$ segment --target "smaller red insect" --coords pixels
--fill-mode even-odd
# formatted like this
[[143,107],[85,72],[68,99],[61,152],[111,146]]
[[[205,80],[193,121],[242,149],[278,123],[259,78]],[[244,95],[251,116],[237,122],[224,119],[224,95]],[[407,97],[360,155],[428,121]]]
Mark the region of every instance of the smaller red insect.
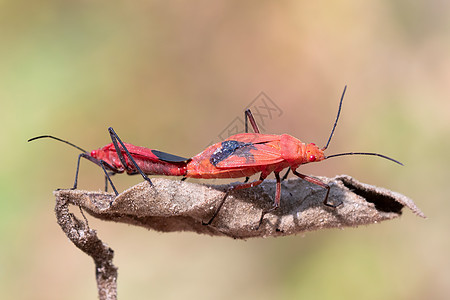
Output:
[[[140,174],[151,185],[153,184],[147,175],[185,176],[187,172],[187,164],[190,159],[174,155],[164,152],[156,150],[132,145],[132,144],[123,143],[112,127],[108,128],[112,143],[98,149],[89,152],[78,146],[70,142],[51,135],[43,135],[31,138],[28,142],[44,138],[50,138],[67,144],[81,151],[78,157],[74,184],[71,189],[76,189],[78,185],[78,177],[81,158],[84,158],[96,164],[102,168],[105,174],[105,191],[107,191],[108,183],[109,182],[116,195],[119,194],[112,181],[110,175],[125,172],[130,175]],[[248,122],[250,122],[254,131],[260,133],[257,125],[250,111],[245,111],[245,131],[248,132]],[[185,177],[181,180],[187,179]]]
[[109,131],[113,142],[101,148],[89,152],[65,140],[49,135],[44,135],[35,137],[28,140],[28,142],[38,139],[45,138],[49,138],[57,140],[72,146],[83,152],[78,157],[74,184],[72,189],[76,189],[78,185],[78,178],[80,163],[80,159],[84,158],[96,164],[102,168],[105,174],[105,191],[107,191],[108,181],[117,196],[119,194],[112,181],[110,175],[125,172],[130,175],[141,174],[142,177],[152,185],[151,181],[147,175],[161,175],[182,176],[185,172],[187,158],[174,155],[160,151],[132,145],[124,143],[120,140],[114,131],[110,126]]

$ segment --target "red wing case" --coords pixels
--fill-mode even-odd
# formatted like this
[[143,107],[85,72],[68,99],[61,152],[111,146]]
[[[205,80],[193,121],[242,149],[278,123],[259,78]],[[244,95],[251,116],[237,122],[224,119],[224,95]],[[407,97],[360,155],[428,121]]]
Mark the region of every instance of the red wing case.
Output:
[[267,174],[278,168],[286,168],[285,164],[280,152],[280,141],[279,136],[275,135],[252,134],[249,133],[245,134],[238,134],[233,136],[222,142],[212,145],[199,154],[190,159],[187,164],[187,176],[195,178],[230,178],[247,177],[259,172]]
[[210,160],[211,164],[218,168],[231,168],[250,167],[274,164],[283,161],[279,146],[279,142],[271,141],[273,142],[245,143],[238,141],[228,140],[221,143],[221,147],[217,148],[215,152],[211,156]]

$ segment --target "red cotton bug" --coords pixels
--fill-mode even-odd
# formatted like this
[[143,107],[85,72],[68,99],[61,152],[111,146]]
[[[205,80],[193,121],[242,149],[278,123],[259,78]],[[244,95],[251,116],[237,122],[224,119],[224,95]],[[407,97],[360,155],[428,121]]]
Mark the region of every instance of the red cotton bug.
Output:
[[[123,143],[112,127],[108,128],[112,143],[98,149],[89,152],[74,144],[51,135],[42,135],[29,139],[28,142],[44,138],[50,138],[67,144],[81,151],[78,157],[74,184],[71,189],[76,189],[78,185],[78,177],[81,158],[84,158],[96,164],[102,168],[105,174],[105,191],[107,191],[107,184],[109,182],[116,195],[119,195],[109,175],[125,172],[130,175],[140,174],[152,186],[151,180],[145,175],[186,176],[187,166],[189,159],[160,151]],[[250,121],[254,131],[260,133],[257,125],[250,111],[245,111],[245,131],[248,132],[248,121]]]
[[151,180],[145,175],[159,175],[182,176],[185,172],[187,158],[182,157],[159,151],[123,143],[114,131],[110,126],[109,132],[113,142],[101,148],[89,152],[65,140],[49,135],[44,135],[35,137],[28,140],[28,142],[43,138],[49,138],[57,140],[76,148],[82,152],[78,157],[74,184],[71,189],[76,189],[78,184],[78,178],[80,163],[80,159],[84,158],[96,164],[102,168],[105,174],[105,191],[107,191],[107,183],[109,182],[116,195],[119,194],[111,180],[110,175],[125,172],[130,175],[140,174],[152,186]]
[[[322,204],[335,208],[343,203],[329,203],[328,198],[330,187],[318,179],[310,176],[299,173],[295,170],[301,165],[312,162],[318,162],[333,157],[348,155],[367,155],[381,157],[402,165],[400,162],[387,156],[376,153],[362,152],[348,152],[325,156],[324,152],[328,147],[339,119],[343,100],[346,91],[345,87],[340,100],[337,116],[330,135],[325,147],[319,148],[313,143],[306,144],[287,134],[278,135],[266,134],[261,134],[250,111],[245,111],[246,131],[247,132],[247,118],[251,122],[255,133],[240,133],[232,136],[223,141],[210,146],[197,155],[189,159],[154,150],[123,143],[111,127],[108,129],[113,143],[90,153],[66,141],[50,136],[40,136],[29,140],[48,137],[64,142],[75,147],[83,152],[78,159],[75,182],[73,188],[77,188],[77,181],[80,158],[83,157],[101,166],[116,195],[118,194],[112,182],[106,169],[113,173],[121,173],[125,171],[129,174],[135,174],[140,173],[147,182],[152,183],[146,175],[160,175],[181,176],[195,178],[232,178],[247,177],[244,183],[230,186],[211,218],[205,225],[211,224],[223,205],[230,192],[234,190],[252,187],[259,185],[273,172],[276,179],[276,191],[272,209],[262,212],[260,223],[267,212],[277,209],[280,205],[281,191],[281,180],[280,173],[283,169],[290,168],[283,178],[285,178],[290,170],[300,178],[325,188],[326,193]],[[257,173],[261,173],[258,181],[247,183],[248,177]]]
[[[222,142],[212,145],[199,154],[188,160],[186,177],[201,178],[230,178],[247,177],[260,172],[260,179],[253,182],[239,184],[230,187],[210,220],[205,224],[209,225],[218,213],[227,197],[230,191],[252,187],[259,185],[273,172],[276,179],[276,189],[273,207],[269,210],[262,213],[260,225],[265,214],[280,207],[281,183],[280,172],[286,168],[290,168],[283,178],[285,179],[290,169],[295,176],[320,186],[327,190],[322,204],[335,208],[343,203],[328,203],[330,187],[318,179],[310,176],[298,173],[296,170],[300,165],[312,162],[318,162],[333,157],[348,155],[368,155],[381,157],[402,165],[399,161],[378,153],[358,152],[349,152],[325,156],[324,151],[328,148],[339,118],[346,87],[345,87],[341,97],[337,116],[327,143],[322,149],[311,143],[307,144],[287,134],[277,135],[254,133],[246,133],[233,135]],[[250,116],[251,112],[247,111]]]

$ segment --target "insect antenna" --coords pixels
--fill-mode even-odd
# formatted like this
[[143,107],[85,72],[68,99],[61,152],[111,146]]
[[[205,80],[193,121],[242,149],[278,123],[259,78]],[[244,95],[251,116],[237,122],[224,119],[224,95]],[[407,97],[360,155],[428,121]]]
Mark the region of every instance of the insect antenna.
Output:
[[[404,165],[400,162],[394,159],[384,155],[376,153],[362,152],[348,152],[346,153],[342,153],[325,156],[324,159],[327,159],[333,157],[351,155],[362,155],[377,156],[391,161],[403,166]],[[343,99],[346,91],[347,85],[344,88],[340,101],[337,116],[330,135],[325,147],[324,146],[321,150],[323,151],[327,149],[333,135],[338,122],[341,110]]]
[[49,138],[54,139],[56,140],[67,144],[85,153],[87,153],[87,151],[65,140],[49,135],[43,135],[35,137],[34,137],[28,140],[28,142],[30,142],[38,139],[45,138]]
[[340,101],[337,116],[335,122],[328,140],[326,144],[326,146],[321,149],[323,151],[327,149],[328,147],[335,130],[335,129],[337,125],[341,110],[341,108],[344,96],[346,91],[347,85],[344,88]]
[[345,153],[342,153],[325,156],[324,159],[327,159],[333,157],[351,155],[366,155],[382,157],[383,158],[391,161],[403,166],[404,165],[400,162],[390,157],[380,154],[376,153],[360,152],[349,152]]

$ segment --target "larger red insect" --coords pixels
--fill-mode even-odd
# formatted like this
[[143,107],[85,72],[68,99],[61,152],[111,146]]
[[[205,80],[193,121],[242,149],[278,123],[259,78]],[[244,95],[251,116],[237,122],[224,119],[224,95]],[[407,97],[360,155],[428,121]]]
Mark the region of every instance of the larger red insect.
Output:
[[[232,178],[247,177],[246,182],[235,185],[231,185],[215,212],[209,221],[203,224],[211,224],[229,194],[233,190],[253,187],[260,184],[273,172],[276,179],[276,190],[272,211],[280,206],[281,188],[281,181],[280,172],[288,167],[293,174],[305,180],[318,185],[326,189],[323,203],[328,206],[337,207],[343,203],[329,203],[328,198],[330,187],[318,179],[310,176],[299,173],[295,170],[302,164],[321,161],[332,157],[348,155],[369,155],[381,157],[402,165],[399,161],[378,153],[358,152],[349,152],[326,156],[324,152],[327,148],[331,140],[339,118],[346,87],[345,87],[341,97],[337,116],[327,143],[322,149],[311,143],[307,144],[287,134],[277,135],[261,134],[250,111],[245,111],[246,124],[249,119],[255,133],[244,133],[234,135],[223,141],[210,146],[197,155],[189,159],[154,150],[123,143],[111,127],[108,129],[113,143],[89,153],[82,149],[66,141],[50,136],[40,136],[29,140],[47,137],[62,141],[79,149],[84,152],[78,158],[75,182],[73,188],[77,188],[77,180],[79,168],[80,158],[83,157],[101,166],[117,196],[118,193],[109,177],[108,170],[113,173],[121,173],[125,171],[129,174],[141,174],[145,180],[152,184],[150,179],[145,175],[160,175],[181,176],[195,178]],[[247,182],[248,177],[257,173],[261,173],[259,179],[253,182]],[[260,223],[264,215],[268,211],[264,211],[261,217]]]

